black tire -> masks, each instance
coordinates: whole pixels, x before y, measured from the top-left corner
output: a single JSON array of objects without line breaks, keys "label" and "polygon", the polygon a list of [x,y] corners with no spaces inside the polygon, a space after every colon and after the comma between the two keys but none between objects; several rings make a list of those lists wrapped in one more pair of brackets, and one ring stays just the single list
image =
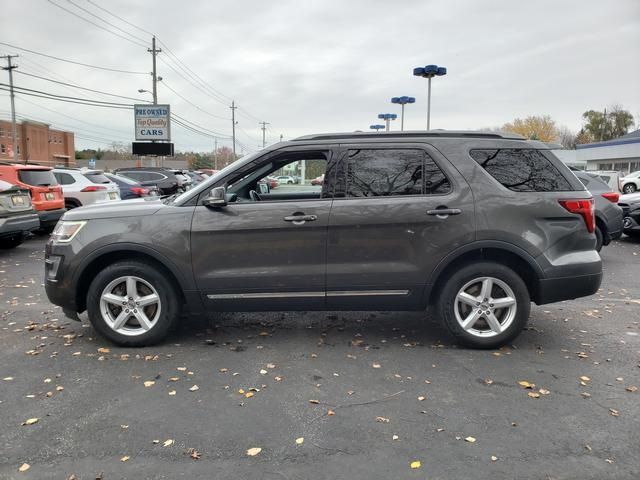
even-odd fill
[{"label": "black tire", "polygon": [[[96,330],[103,336],[115,344],[125,347],[137,347],[153,345],[158,343],[165,339],[171,329],[179,318],[182,303],[176,287],[167,277],[167,273],[152,264],[137,260],[114,263],[98,273],[90,285],[87,296],[87,310],[89,319]],[[102,292],[113,281],[125,276],[135,276],[147,282],[155,289],[160,300],[160,312],[156,321],[152,328],[141,334],[135,336],[131,336],[117,332],[110,327],[103,317],[100,304]]]},{"label": "black tire", "polygon": [[41,236],[50,235],[53,231],[55,227],[55,225],[52,226],[42,227],[32,232],[36,235]]},{"label": "black tire", "polygon": [[0,249],[11,249],[16,247],[23,243],[24,239],[24,235],[20,234],[9,237],[0,238]]},{"label": "black tire", "polygon": [[[485,349],[493,349],[509,343],[518,336],[526,325],[528,320],[531,306],[529,293],[527,287],[521,277],[509,268],[501,264],[486,261],[471,264],[461,268],[453,273],[439,291],[436,306],[439,317],[447,329],[459,344],[472,348]],[[514,318],[506,329],[497,335],[485,337],[474,335],[463,328],[456,318],[455,310],[457,293],[468,283],[480,277],[491,277],[502,281],[512,290],[516,301],[516,309]],[[504,309],[500,310],[496,309],[496,316],[506,313]]]},{"label": "black tire", "polygon": [[635,184],[631,183],[630,183],[623,185],[623,193],[626,194],[634,193],[637,189]]},{"label": "black tire", "polygon": [[78,203],[74,201],[65,201],[65,207],[68,211],[69,210],[80,207],[81,205]]},{"label": "black tire", "polygon": [[600,252],[603,246],[604,236],[599,226],[595,226],[596,244],[596,251]]}]

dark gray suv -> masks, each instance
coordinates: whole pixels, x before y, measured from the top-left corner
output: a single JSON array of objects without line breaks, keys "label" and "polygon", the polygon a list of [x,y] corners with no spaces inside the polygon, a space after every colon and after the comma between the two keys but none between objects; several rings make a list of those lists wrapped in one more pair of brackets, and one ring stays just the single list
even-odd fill
[{"label": "dark gray suv", "polygon": [[[163,199],[145,199],[85,207],[66,212],[46,246],[46,289],[49,299],[72,317],[85,310],[97,331],[118,345],[143,346],[163,340],[182,312],[289,310],[423,310],[433,304],[439,317],[459,343],[472,347],[493,348],[513,340],[527,323],[531,301],[541,304],[591,295],[598,290],[602,276],[601,260],[596,250],[593,198],[574,174],[541,143],[508,134],[438,131],[430,132],[315,134],[278,144],[238,161],[183,194]],[[270,190],[267,176],[300,175],[301,183]],[[310,185],[310,180],[325,174],[321,185]]]}]

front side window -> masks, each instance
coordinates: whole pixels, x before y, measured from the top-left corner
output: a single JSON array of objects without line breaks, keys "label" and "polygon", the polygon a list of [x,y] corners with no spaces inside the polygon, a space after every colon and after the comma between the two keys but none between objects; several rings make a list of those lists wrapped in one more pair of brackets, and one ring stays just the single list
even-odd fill
[{"label": "front side window", "polygon": [[[444,194],[451,190],[451,185],[442,171],[425,151],[418,149],[350,149],[343,160],[344,188],[339,180],[336,187],[338,196],[357,197],[369,197]],[[344,189],[344,194],[339,191]]]},{"label": "front side window", "polygon": [[478,149],[470,151],[470,156],[495,179],[508,189],[519,192],[538,192],[569,191],[574,190],[567,180],[557,168],[539,150],[531,149]]}]

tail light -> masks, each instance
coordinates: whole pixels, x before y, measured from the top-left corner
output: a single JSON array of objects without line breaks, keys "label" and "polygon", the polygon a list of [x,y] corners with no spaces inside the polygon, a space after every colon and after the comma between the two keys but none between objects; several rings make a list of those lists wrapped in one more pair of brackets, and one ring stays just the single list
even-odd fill
[{"label": "tail light", "polygon": [[618,203],[620,196],[621,195],[617,192],[609,192],[601,194],[601,196],[613,203]]},{"label": "tail light", "polygon": [[142,196],[147,196],[149,193],[149,189],[145,188],[137,187],[131,187],[131,193],[132,191],[135,195]]},{"label": "tail light", "polygon": [[588,199],[575,199],[559,200],[559,202],[565,209],[571,213],[582,215],[589,233],[593,233],[595,229],[595,216],[594,201],[592,197]]},{"label": "tail light", "polygon": [[103,186],[87,186],[80,191],[83,192],[91,192],[102,191],[107,190],[107,187]]}]

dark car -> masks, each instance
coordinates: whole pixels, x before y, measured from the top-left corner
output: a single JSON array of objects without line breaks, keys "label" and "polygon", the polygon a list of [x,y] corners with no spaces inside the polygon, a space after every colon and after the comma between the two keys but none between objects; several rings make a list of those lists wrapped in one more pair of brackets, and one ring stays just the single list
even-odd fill
[{"label": "dark car", "polygon": [[611,190],[611,187],[597,176],[584,171],[574,171],[574,173],[590,192],[593,196],[595,201],[595,209],[596,223],[595,232],[597,241],[595,250],[600,251],[603,245],[607,245],[613,240],[618,238],[622,235],[623,227],[623,209],[617,204],[620,194]]},{"label": "dark car", "polygon": [[635,238],[640,238],[640,193],[633,193],[629,194],[621,195],[618,205],[623,209],[623,231],[625,235]]},{"label": "dark car", "polygon": [[132,179],[125,176],[114,174],[105,173],[104,175],[115,184],[117,184],[120,190],[120,198],[123,200],[158,195],[159,191],[155,185],[144,186]]},{"label": "dark car", "polygon": [[[242,158],[182,195],[154,201],[135,200],[68,211],[46,245],[45,287],[49,299],[72,318],[85,310],[97,332],[119,345],[140,346],[162,341],[184,312],[295,310],[425,310],[430,304],[458,343],[477,348],[494,348],[512,341],[526,325],[532,301],[539,305],[595,294],[602,280],[602,263],[596,249],[594,199],[584,186],[543,143],[508,134],[480,132],[413,132],[314,134],[278,144]],[[328,172],[322,185],[258,192],[262,180],[272,173],[304,163],[307,170]]]},{"label": "dark car", "polygon": [[179,182],[175,175],[166,169],[151,167],[138,167],[134,168],[122,168],[114,170],[115,174],[128,177],[136,181],[145,187],[156,186],[162,195],[171,195],[177,193],[179,189]]},{"label": "dark car", "polygon": [[0,249],[13,248],[21,244],[29,233],[36,230],[40,227],[40,220],[32,205],[30,194],[30,190],[0,180]]}]

